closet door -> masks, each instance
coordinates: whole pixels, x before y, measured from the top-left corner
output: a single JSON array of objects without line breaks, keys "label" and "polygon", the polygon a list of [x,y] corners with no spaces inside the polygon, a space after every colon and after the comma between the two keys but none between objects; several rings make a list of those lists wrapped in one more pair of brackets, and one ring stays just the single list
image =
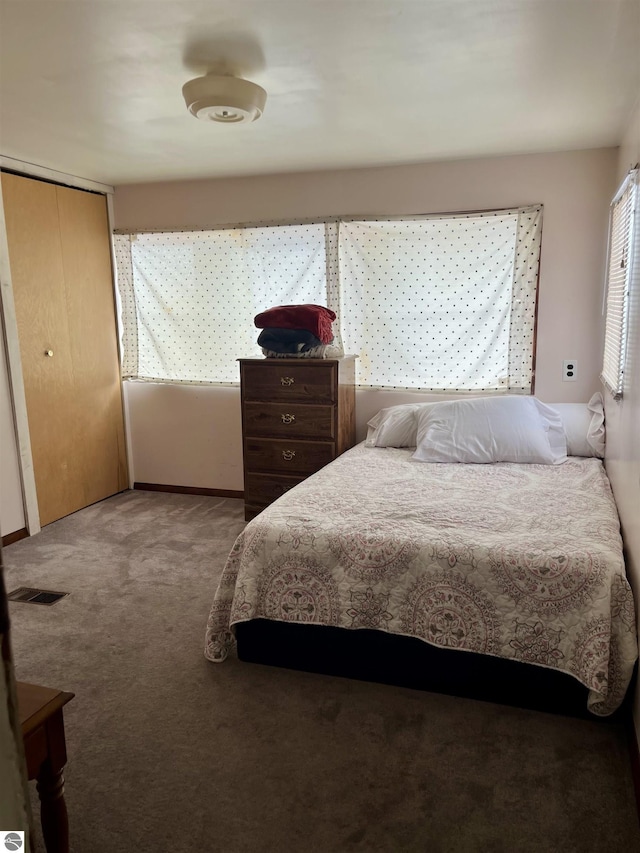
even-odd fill
[{"label": "closet door", "polygon": [[128,487],[126,465],[121,386],[117,344],[117,328],[114,303],[110,246],[106,201],[105,196],[56,186],[66,298],[68,336],[73,374],[74,404],[70,413],[79,439],[76,447],[74,465],[76,482],[82,483],[84,507]]},{"label": "closet door", "polygon": [[75,450],[75,432],[68,429],[68,411],[74,405],[73,379],[66,311],[64,276],[59,235],[56,189],[54,185],[3,174],[2,184],[9,252],[34,468],[41,524],[45,524],[76,510],[82,498],[70,474]]},{"label": "closet door", "polygon": [[116,345],[116,332],[105,199],[100,196],[4,173],[2,180],[7,235],[40,520],[44,525],[127,487],[121,396]]}]

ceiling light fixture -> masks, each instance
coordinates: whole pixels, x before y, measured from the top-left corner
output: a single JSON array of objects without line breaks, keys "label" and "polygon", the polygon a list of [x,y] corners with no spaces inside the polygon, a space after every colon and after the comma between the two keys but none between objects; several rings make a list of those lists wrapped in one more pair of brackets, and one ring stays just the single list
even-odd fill
[{"label": "ceiling light fixture", "polygon": [[247,80],[231,76],[211,75],[192,79],[181,88],[189,112],[200,120],[224,123],[249,123],[258,119],[263,113],[267,95],[265,90],[258,85]]}]

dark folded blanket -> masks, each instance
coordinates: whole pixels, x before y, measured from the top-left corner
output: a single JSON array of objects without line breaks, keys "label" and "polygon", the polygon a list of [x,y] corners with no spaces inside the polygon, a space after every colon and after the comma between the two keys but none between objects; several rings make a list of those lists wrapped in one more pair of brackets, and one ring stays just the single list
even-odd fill
[{"label": "dark folded blanket", "polygon": [[322,345],[322,341],[309,331],[302,329],[274,328],[269,327],[263,329],[260,334],[257,341],[258,345],[265,349],[281,353],[295,353],[308,351]]},{"label": "dark folded blanket", "polygon": [[335,312],[325,307],[312,304],[304,305],[289,305],[277,306],[259,314],[254,319],[255,326],[262,329],[273,328],[300,330],[305,330],[310,332],[324,344],[330,343],[334,336],[331,327],[332,321],[336,319]]}]

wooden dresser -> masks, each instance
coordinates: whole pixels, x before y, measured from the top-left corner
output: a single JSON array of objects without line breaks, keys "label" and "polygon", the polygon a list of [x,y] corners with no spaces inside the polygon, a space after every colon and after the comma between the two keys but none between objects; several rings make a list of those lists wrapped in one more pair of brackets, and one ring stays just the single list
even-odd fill
[{"label": "wooden dresser", "polygon": [[243,436],[245,517],[248,521],[292,487],[337,457],[355,443],[355,355],[339,359],[240,359]]}]

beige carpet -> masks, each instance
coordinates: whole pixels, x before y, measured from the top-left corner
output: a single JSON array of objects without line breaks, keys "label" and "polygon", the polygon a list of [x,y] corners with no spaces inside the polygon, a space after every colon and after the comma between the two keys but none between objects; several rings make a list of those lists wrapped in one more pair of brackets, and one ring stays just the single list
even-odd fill
[{"label": "beige carpet", "polygon": [[7,590],[28,584],[72,593],[53,607],[10,604],[17,677],[77,693],[66,712],[69,760],[66,789],[73,853],[233,853],[245,851],[391,851],[526,853],[629,853],[640,850],[640,838],[624,732],[615,725],[564,718],[468,700],[240,663],[235,658],[214,666],[201,654],[206,618],[224,560],[243,523],[239,501],[130,491],[50,525],[39,535],[6,548]]}]

